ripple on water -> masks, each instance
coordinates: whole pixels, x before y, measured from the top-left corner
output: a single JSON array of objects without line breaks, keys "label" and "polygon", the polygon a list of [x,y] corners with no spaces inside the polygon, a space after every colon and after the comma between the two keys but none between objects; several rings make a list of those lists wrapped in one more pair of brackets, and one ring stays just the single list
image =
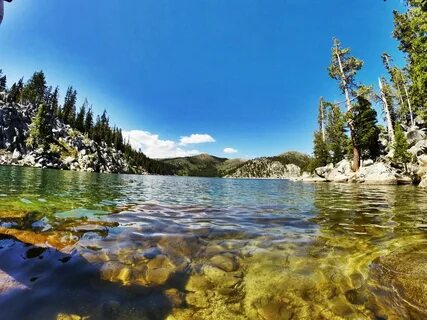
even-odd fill
[{"label": "ripple on water", "polygon": [[[330,319],[425,318],[425,258],[427,197],[425,192],[409,187],[378,187],[354,185],[312,185],[282,181],[266,181],[101,175],[15,169],[0,168],[0,193],[9,194],[0,201],[0,279],[5,279],[0,286],[0,307],[9,318],[65,318],[69,315],[89,316],[95,319],[296,319],[305,318]],[[37,199],[25,204],[21,199]],[[33,195],[27,190],[34,185]],[[405,270],[405,276],[395,276]],[[25,310],[32,310],[30,317]]]}]

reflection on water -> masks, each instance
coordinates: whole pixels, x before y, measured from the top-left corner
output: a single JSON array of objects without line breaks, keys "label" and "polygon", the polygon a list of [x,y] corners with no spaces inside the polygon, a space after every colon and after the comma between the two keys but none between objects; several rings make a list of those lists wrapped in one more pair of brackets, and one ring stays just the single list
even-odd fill
[{"label": "reflection on water", "polygon": [[308,184],[271,180],[237,180],[98,174],[0,167],[0,311],[0,319],[309,319],[426,319],[427,283],[427,193],[411,186],[390,186],[378,187],[355,185]]}]

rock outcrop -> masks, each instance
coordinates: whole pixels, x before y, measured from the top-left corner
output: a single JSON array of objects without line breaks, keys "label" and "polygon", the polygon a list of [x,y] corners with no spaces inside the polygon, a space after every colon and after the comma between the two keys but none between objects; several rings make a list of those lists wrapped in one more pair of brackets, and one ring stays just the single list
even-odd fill
[{"label": "rock outcrop", "polygon": [[243,165],[236,170],[233,174],[226,176],[232,178],[255,178],[278,179],[288,179],[297,178],[301,176],[301,168],[300,168],[294,164],[289,164],[283,165],[280,161],[276,161],[266,158],[260,158],[248,161]]},{"label": "rock outcrop", "polygon": [[391,165],[384,162],[374,162],[371,160],[365,160],[362,164],[361,168],[356,172],[353,172],[351,168],[351,162],[345,159],[334,165],[329,163],[327,166],[316,168],[313,175],[310,175],[305,173],[300,180],[310,182],[316,182],[320,181],[329,182],[344,183],[349,182],[354,183],[375,184],[386,185],[409,184],[413,182],[409,174],[403,171],[393,167]]},{"label": "rock outcrop", "polygon": [[52,130],[53,137],[55,144],[48,149],[38,149],[32,150],[27,147],[26,142],[29,132],[29,127],[35,112],[34,108],[30,105],[26,106],[18,104],[5,103],[0,101],[0,165],[11,165],[28,166],[42,168],[49,168],[93,172],[124,173],[138,173],[143,174],[147,172],[142,168],[135,168],[130,165],[120,150],[108,145],[104,142],[98,143],[90,139],[78,131],[73,129],[59,120],[55,119]]}]

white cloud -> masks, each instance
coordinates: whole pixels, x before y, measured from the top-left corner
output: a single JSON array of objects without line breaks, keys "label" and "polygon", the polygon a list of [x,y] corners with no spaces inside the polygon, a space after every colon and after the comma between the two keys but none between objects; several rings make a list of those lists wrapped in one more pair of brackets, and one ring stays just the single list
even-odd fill
[{"label": "white cloud", "polygon": [[[151,133],[147,131],[138,130],[124,131],[123,134],[125,141],[128,141],[135,150],[140,150],[145,153],[148,157],[153,158],[167,158],[180,157],[191,156],[196,155],[202,153],[197,150],[187,150],[179,146],[183,146],[183,144],[170,140],[164,140],[160,139],[159,135]],[[189,138],[192,136],[198,136],[196,135],[191,135]]]},{"label": "white cloud", "polygon": [[237,151],[236,149],[229,147],[226,148],[222,151],[227,154],[233,154],[238,153],[238,149]]},{"label": "white cloud", "polygon": [[189,136],[183,136],[180,138],[180,142],[179,144],[183,146],[186,145],[191,144],[195,144],[208,143],[215,142],[215,139],[211,136],[208,134],[192,134]]}]

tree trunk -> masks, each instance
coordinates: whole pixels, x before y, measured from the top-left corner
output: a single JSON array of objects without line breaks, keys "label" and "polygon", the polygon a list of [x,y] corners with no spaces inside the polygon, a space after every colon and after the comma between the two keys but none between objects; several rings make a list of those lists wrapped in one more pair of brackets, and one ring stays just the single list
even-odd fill
[{"label": "tree trunk", "polygon": [[384,112],[386,116],[387,127],[389,136],[392,144],[393,146],[395,143],[395,137],[394,130],[391,117],[390,111],[385,94],[383,90],[383,84],[381,79],[379,77],[379,84],[382,102],[383,102],[383,106]]},{"label": "tree trunk", "polygon": [[415,124],[413,115],[412,108],[408,92],[406,85],[404,81],[405,81],[402,74],[403,82],[403,84],[405,92],[407,99],[408,105],[410,116],[411,126],[414,126]]},{"label": "tree trunk", "polygon": [[[348,120],[348,125],[350,129],[351,139],[353,146],[353,165],[352,167],[353,171],[358,171],[360,167],[360,152],[355,139],[355,131],[352,118]],[[347,82],[344,71],[342,66],[341,59],[340,55],[338,51],[338,48],[336,48],[336,54],[339,65],[342,80],[345,96],[347,109],[347,113],[351,113],[352,109],[349,90]]]},{"label": "tree trunk", "polygon": [[322,136],[323,142],[326,142],[326,138],[325,123],[324,110],[323,99],[322,97],[320,101],[321,115],[321,126]]}]

